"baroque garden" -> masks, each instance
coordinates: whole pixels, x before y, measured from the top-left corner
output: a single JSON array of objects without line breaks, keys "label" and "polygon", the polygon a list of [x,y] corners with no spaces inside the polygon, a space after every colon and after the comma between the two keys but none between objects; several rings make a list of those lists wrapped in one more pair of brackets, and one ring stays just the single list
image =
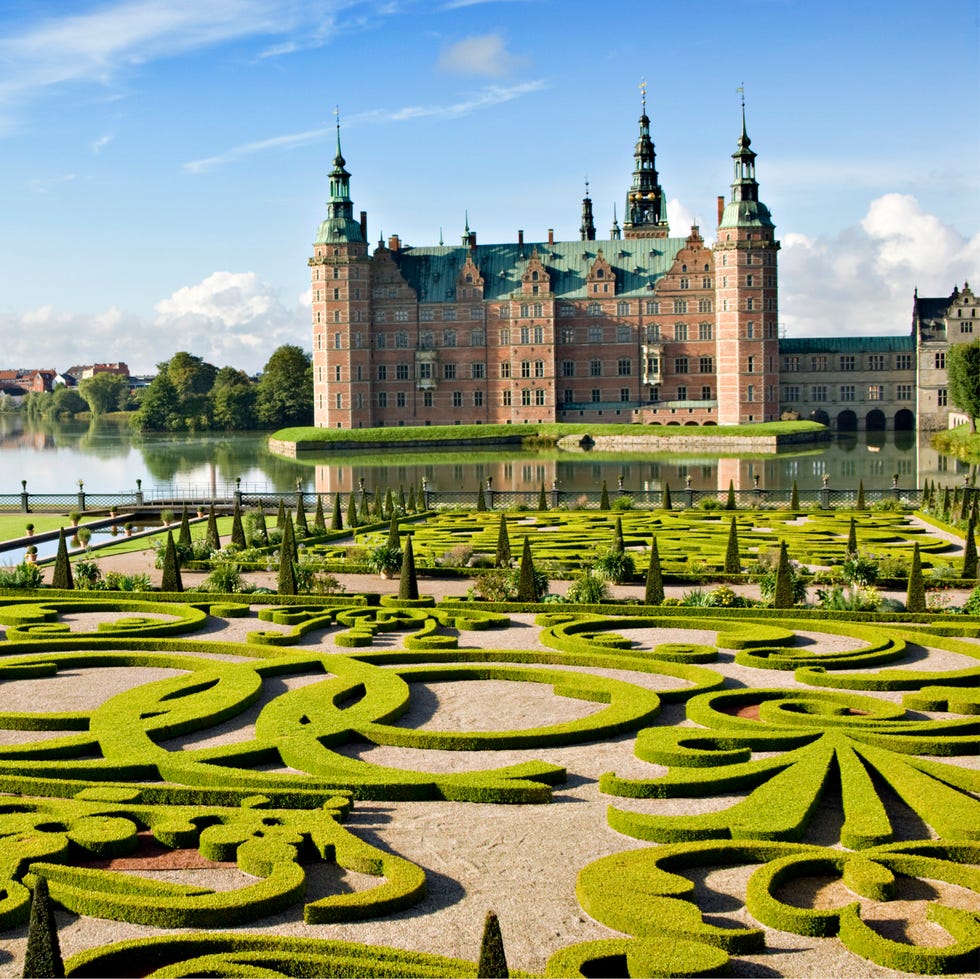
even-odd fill
[{"label": "baroque garden", "polygon": [[[317,499],[316,514],[299,507],[174,522],[159,550],[161,591],[109,570],[113,551],[145,547],[161,533],[70,562],[63,550],[52,569],[8,572],[0,603],[2,631],[0,738],[3,975],[22,974],[30,910],[47,882],[69,975],[477,975],[484,916],[496,911],[511,971],[545,976],[974,974],[980,965],[979,601],[974,533],[977,493],[929,486],[920,511],[886,502],[869,509],[735,509],[734,497],[702,507],[641,510],[614,494],[589,511],[539,508],[490,512],[481,492],[470,509],[424,510],[414,490]],[[357,569],[394,573],[397,580],[347,590],[335,575]],[[924,591],[929,584],[956,584],[966,598],[957,611]],[[889,588],[903,591],[904,603],[881,598]],[[763,599],[744,597],[751,576]]]}]

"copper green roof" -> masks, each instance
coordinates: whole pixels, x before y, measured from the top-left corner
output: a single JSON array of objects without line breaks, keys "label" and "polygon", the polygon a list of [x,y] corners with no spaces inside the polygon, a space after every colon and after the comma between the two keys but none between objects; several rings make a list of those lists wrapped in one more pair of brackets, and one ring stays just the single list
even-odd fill
[{"label": "copper green roof", "polygon": [[[685,238],[648,238],[644,239],[575,241],[557,242],[553,244],[526,242],[523,247],[516,243],[478,245],[472,257],[484,279],[484,299],[491,300],[507,298],[521,288],[521,278],[534,249],[551,277],[552,292],[559,298],[579,299],[594,298],[653,297],[653,285],[672,267],[677,255],[686,244]],[[403,247],[391,255],[421,302],[454,302],[457,277],[472,250],[462,246]],[[617,280],[615,295],[590,296],[586,290],[586,278],[600,248],[615,273]]]},{"label": "copper green roof", "polygon": [[737,201],[729,201],[725,206],[719,229],[742,227],[758,227],[773,228],[774,226],[769,209],[762,202],[751,200],[739,200]]},{"label": "copper green roof", "polygon": [[915,338],[910,334],[891,336],[852,336],[844,337],[836,336],[800,338],[788,337],[779,339],[779,354],[817,354],[822,353],[839,354],[906,352],[915,352]]}]

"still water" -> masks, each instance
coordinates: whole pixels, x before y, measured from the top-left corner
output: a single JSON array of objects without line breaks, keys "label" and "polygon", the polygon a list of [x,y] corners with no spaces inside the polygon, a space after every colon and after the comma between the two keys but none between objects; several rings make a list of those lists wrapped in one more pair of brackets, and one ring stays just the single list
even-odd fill
[{"label": "still water", "polygon": [[417,485],[424,477],[432,490],[474,490],[490,476],[496,490],[537,490],[542,483],[572,492],[616,486],[621,476],[626,490],[681,488],[689,476],[694,489],[752,488],[758,475],[761,488],[789,489],[795,479],[800,490],[819,488],[825,473],[834,488],[856,487],[862,479],[866,489],[888,488],[897,473],[901,486],[917,487],[927,478],[951,482],[969,467],[932,449],[926,432],[878,432],[843,435],[819,447],[754,457],[720,458],[711,454],[570,453],[554,450],[353,452],[305,456],[299,460],[279,458],[265,449],[266,432],[247,432],[136,436],[126,425],[114,422],[51,422],[0,414],[0,494],[20,493],[22,479],[31,493],[60,493],[76,491],[79,479],[89,493],[133,491],[139,478],[146,494],[228,495],[239,480],[245,492],[290,492],[300,484],[306,492],[350,492],[363,477],[367,488]]}]

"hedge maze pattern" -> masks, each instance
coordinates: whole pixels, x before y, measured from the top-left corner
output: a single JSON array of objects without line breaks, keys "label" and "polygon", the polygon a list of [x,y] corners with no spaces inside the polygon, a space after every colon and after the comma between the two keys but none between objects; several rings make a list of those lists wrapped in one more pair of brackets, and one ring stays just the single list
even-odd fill
[{"label": "hedge maze pattern", "polygon": [[[980,621],[964,616],[857,617],[693,608],[509,606],[352,596],[322,599],[229,596],[197,602],[78,599],[0,597],[0,734],[0,929],[24,927],[32,885],[43,876],[56,903],[75,914],[193,932],[122,942],[77,954],[66,963],[70,975],[124,974],[153,961],[153,975],[475,975],[476,948],[469,960],[323,939],[248,934],[247,925],[298,906],[307,925],[359,921],[417,907],[427,894],[423,867],[362,839],[345,821],[367,802],[406,800],[544,806],[573,772],[546,760],[549,749],[629,738],[648,777],[601,776],[610,828],[649,845],[581,863],[576,894],[583,911],[620,935],[554,949],[546,974],[714,975],[729,969],[731,958],[765,951],[767,929],[832,941],[883,967],[914,973],[970,973],[980,965],[980,773],[963,760],[980,750]],[[576,717],[527,727],[463,731],[401,725],[418,685],[450,680],[535,684],[582,705]],[[105,865],[147,846],[196,851],[201,861],[236,865],[244,880],[231,891],[155,880]],[[916,880],[961,897],[930,901],[927,916],[950,936],[934,948],[887,936],[868,917],[872,908],[901,898]],[[372,763],[345,749],[356,744],[473,753],[505,749],[527,753],[519,763],[446,772]],[[749,867],[742,922],[715,924],[699,908],[690,874],[711,867]],[[135,670],[147,681],[113,687],[93,704],[48,710],[47,685]],[[326,862],[376,878],[375,887],[306,900],[308,870]],[[828,878],[848,897],[818,907],[800,898],[799,883]],[[835,840],[814,839],[814,822],[829,805],[843,814]],[[896,827],[896,801],[924,829],[921,840]],[[227,623],[251,614],[244,641],[222,639]],[[924,669],[921,650],[939,651],[951,669]],[[529,639],[520,646],[497,639],[519,623]],[[833,548],[847,523],[821,517]],[[899,547],[912,538],[884,520],[870,532],[896,534]],[[685,812],[656,810],[670,800],[691,800]],[[446,520],[472,529],[480,513]],[[549,547],[560,549],[561,514],[546,515],[559,526]],[[661,723],[667,706],[684,724]],[[30,710],[17,698],[33,690]],[[497,535],[496,516],[482,530]]]}]

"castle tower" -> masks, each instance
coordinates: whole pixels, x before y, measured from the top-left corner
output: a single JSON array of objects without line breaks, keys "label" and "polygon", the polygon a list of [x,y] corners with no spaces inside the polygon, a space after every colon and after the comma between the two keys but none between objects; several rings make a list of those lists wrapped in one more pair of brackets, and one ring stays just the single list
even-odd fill
[{"label": "castle tower", "polygon": [[639,136],[635,145],[634,156],[635,163],[631,187],[627,195],[623,238],[665,238],[669,236],[669,228],[666,217],[666,202],[656,169],[655,149],[650,134],[650,121],[646,111],[646,83],[640,85],[642,94],[642,111],[639,123]]},{"label": "castle tower", "polygon": [[366,427],[370,425],[371,346],[370,341],[370,269],[366,239],[366,215],[362,212],[360,222],[354,220],[349,188],[350,174],[346,170],[340,144],[340,132],[338,119],[336,152],[329,178],[330,197],[327,206],[327,217],[320,225],[314,243],[314,254],[308,263],[311,269],[314,391],[314,424],[319,427],[343,428]]},{"label": "castle tower", "polygon": [[589,195],[589,191],[588,180],[586,180],[585,187],[585,196],[582,201],[582,218],[580,228],[580,239],[584,241],[596,240],[596,231],[593,214],[592,201]]},{"label": "castle tower", "polygon": [[742,131],[734,155],[734,178],[731,188],[731,198],[720,212],[715,253],[718,396],[718,424],[737,424],[779,420],[778,310],[777,305],[777,254],[779,245],[774,236],[774,226],[768,208],[759,201],[755,169],[756,154],[752,151],[746,129],[744,99],[742,109]]}]

